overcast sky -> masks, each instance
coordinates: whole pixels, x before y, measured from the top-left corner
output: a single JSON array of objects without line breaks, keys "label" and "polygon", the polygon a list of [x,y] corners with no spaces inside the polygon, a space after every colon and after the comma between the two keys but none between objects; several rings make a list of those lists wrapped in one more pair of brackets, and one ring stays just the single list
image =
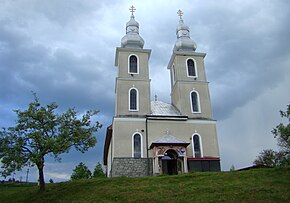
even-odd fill
[{"label": "overcast sky", "polygon": [[[276,149],[276,142],[270,130],[283,120],[279,117],[279,110],[285,110],[290,100],[290,2],[286,0],[237,0],[233,1],[219,0],[181,0],[177,1],[161,0],[128,1],[80,0],[0,0],[0,127],[14,126],[16,117],[12,109],[25,109],[33,99],[31,91],[36,92],[43,105],[53,102],[59,103],[61,111],[73,106],[81,113],[89,109],[101,110],[97,118],[104,126],[97,134],[98,145],[84,154],[72,150],[69,154],[63,155],[61,164],[48,157],[45,167],[45,180],[68,181],[74,167],[80,162],[84,162],[92,170],[98,161],[102,161],[104,139],[106,127],[111,123],[114,112],[114,87],[117,70],[114,66],[115,49],[120,46],[121,39],[125,34],[125,26],[130,17],[129,7],[133,4],[136,8],[135,19],[140,23],[140,34],[146,42],[144,48],[152,50],[150,61],[151,95],[152,99],[157,95],[159,100],[170,103],[170,89],[169,72],[166,68],[169,61],[176,38],[175,31],[179,18],[176,14],[179,8],[184,12],[183,21],[190,27],[191,37],[197,44],[197,52],[206,53],[205,64],[212,102],[214,117],[217,121],[219,143],[221,156],[222,170],[229,170],[232,164],[237,168],[249,166],[261,150],[271,148]],[[37,171],[31,167],[28,180],[37,180]],[[25,178],[25,173],[16,173],[15,178]]]}]

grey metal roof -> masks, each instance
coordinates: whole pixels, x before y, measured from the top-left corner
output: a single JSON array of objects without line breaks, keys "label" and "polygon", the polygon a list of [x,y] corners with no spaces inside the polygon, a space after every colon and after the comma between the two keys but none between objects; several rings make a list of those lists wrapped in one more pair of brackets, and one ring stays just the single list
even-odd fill
[{"label": "grey metal roof", "polygon": [[159,140],[157,140],[152,143],[170,143],[179,144],[177,143],[183,144],[187,144],[188,142],[181,140],[180,140],[175,137],[171,135],[166,135],[162,136]]},{"label": "grey metal roof", "polygon": [[151,114],[154,115],[171,116],[181,116],[180,112],[172,105],[167,103],[165,103],[161,101],[151,101]]}]

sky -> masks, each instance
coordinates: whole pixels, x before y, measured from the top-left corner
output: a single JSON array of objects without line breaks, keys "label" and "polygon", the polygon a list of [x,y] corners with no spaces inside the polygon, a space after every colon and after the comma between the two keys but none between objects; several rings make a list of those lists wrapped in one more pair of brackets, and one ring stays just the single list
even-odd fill
[{"label": "sky", "polygon": [[[125,34],[125,26],[130,18],[129,6],[134,5],[136,9],[135,18],[140,24],[140,34],[145,41],[144,49],[152,49],[149,65],[151,82],[151,98],[158,94],[158,100],[170,103],[170,80],[167,67],[176,39],[175,31],[179,20],[177,10],[182,9],[185,24],[189,26],[191,38],[197,43],[197,52],[206,53],[205,64],[214,117],[217,121],[218,135],[222,170],[229,170],[233,164],[235,169],[250,166],[261,150],[271,148],[277,151],[277,143],[270,131],[279,123],[284,121],[279,114],[279,110],[285,110],[290,101],[290,2],[286,0],[236,0],[232,1],[198,0],[163,0],[155,1],[151,0],[137,1],[114,0],[110,1],[98,0],[51,0],[47,1],[31,0],[0,0],[0,127],[6,127],[15,125],[16,116],[13,110],[18,109],[24,110],[33,99],[32,91],[36,93],[43,105],[55,102],[59,105],[59,110],[64,111],[70,107],[75,107],[80,114],[90,109],[101,110],[96,119],[104,126],[96,134],[98,142],[96,146],[84,154],[73,150],[61,156],[62,162],[54,162],[53,157],[46,157],[45,171],[45,180],[64,181],[68,180],[77,163],[84,162],[92,171],[97,162],[102,162],[103,149],[106,127],[111,124],[115,105],[115,79],[117,75],[117,69],[114,65],[116,47],[120,47],[121,39]],[[28,181],[36,181],[38,177],[36,168],[30,168]],[[21,172],[17,172],[13,178],[25,180],[27,167]]]}]

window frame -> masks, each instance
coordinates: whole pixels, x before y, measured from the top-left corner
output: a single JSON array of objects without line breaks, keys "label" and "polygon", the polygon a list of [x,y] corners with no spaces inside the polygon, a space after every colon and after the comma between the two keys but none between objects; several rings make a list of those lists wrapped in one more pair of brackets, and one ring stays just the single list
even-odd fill
[{"label": "window frame", "polygon": [[[128,107],[130,112],[135,112],[139,111],[139,92],[137,88],[133,87],[129,89],[128,94],[128,102],[129,106]],[[131,109],[131,92],[132,90],[136,90],[136,109]]]},{"label": "window frame", "polygon": [[[194,133],[192,136],[192,149],[193,157],[196,158],[202,158],[204,157],[203,152],[203,147],[201,135],[197,133]],[[196,157],[195,153],[194,142],[194,136],[198,136],[199,138],[199,144],[200,146],[199,145],[200,149],[200,157]]]},{"label": "window frame", "polygon": [[[193,78],[196,79],[198,78],[197,65],[196,60],[193,58],[187,58],[186,61],[186,69],[187,77]],[[192,60],[194,65],[194,68],[195,76],[190,76],[189,73],[188,61],[191,60]]]},{"label": "window frame", "polygon": [[[130,54],[128,57],[128,74],[139,74],[139,59],[138,55],[134,54]],[[130,62],[130,58],[133,56],[135,56],[137,60],[137,72],[132,72],[130,71],[130,67],[131,63]]]},{"label": "window frame", "polygon": [[172,81],[174,85],[176,82],[176,73],[175,64],[173,64],[172,67]]},{"label": "window frame", "polygon": [[[194,113],[201,113],[201,112],[200,97],[198,92],[196,90],[192,90],[189,95],[190,99],[191,112]],[[197,97],[197,101],[198,111],[193,111],[193,104],[192,97],[192,93],[196,93]]]},{"label": "window frame", "polygon": [[[132,146],[131,144],[132,148],[132,158],[143,158],[143,137],[141,133],[137,131],[133,133],[132,136]],[[140,149],[141,151],[140,156],[141,157],[135,157],[134,154],[134,146],[135,148],[134,143],[134,139],[135,135],[140,135],[140,146],[141,144]]]}]

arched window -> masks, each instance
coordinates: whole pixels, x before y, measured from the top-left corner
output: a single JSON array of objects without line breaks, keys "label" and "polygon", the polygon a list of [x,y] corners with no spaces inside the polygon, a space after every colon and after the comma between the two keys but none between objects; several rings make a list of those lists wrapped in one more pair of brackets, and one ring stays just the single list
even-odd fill
[{"label": "arched window", "polygon": [[129,58],[129,73],[133,74],[137,74],[138,72],[138,60],[137,56],[133,55],[132,54]]},{"label": "arched window", "polygon": [[173,64],[172,69],[172,73],[173,85],[175,83],[176,79],[176,74],[175,67]]},{"label": "arched window", "polygon": [[133,149],[132,153],[133,152],[132,156],[135,158],[141,158],[142,156],[142,138],[141,134],[137,133],[135,134],[134,134],[132,138]]},{"label": "arched window", "polygon": [[192,91],[190,95],[191,103],[192,114],[193,113],[200,113],[200,105],[199,96],[198,92],[194,91]]},{"label": "arched window", "polygon": [[202,146],[201,138],[200,135],[196,134],[195,133],[192,137],[192,138],[193,154],[195,158],[199,158],[203,157]]},{"label": "arched window", "polygon": [[138,111],[138,93],[137,89],[133,88],[132,87],[129,91],[129,110],[132,111]]},{"label": "arched window", "polygon": [[197,77],[196,67],[195,62],[193,59],[188,59],[187,62],[187,73],[189,77]]}]

